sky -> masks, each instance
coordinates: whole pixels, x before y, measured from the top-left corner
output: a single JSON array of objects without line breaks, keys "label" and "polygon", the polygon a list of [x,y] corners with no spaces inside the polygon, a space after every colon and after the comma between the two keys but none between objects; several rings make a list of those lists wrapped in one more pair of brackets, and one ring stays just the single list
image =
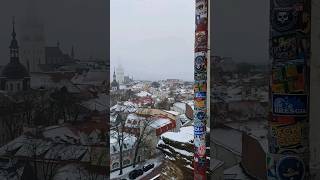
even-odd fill
[{"label": "sky", "polygon": [[[125,70],[125,74],[132,76],[136,79],[147,80],[157,80],[171,78],[177,78],[187,80],[193,80],[193,59],[194,55],[193,51],[194,37],[194,12],[195,0],[111,0],[111,29],[110,39],[111,47],[110,51],[111,73],[113,73],[113,68],[121,64]],[[268,15],[269,1],[245,0],[222,0],[224,1],[213,0],[212,33],[213,51],[214,55],[231,57],[236,61],[242,61],[258,63],[267,63],[268,59],[268,26],[269,22]]]},{"label": "sky", "polygon": [[111,12],[110,21],[110,57],[111,73],[113,73],[113,68],[121,64],[123,67],[126,75],[133,76],[134,79],[147,80],[158,80],[172,78],[176,78],[193,81],[193,54],[194,32],[194,0],[110,0]]},{"label": "sky", "polygon": [[[46,42],[47,46],[55,46],[59,40],[60,46],[65,53],[70,53],[73,44],[75,48],[75,54],[77,58],[87,58],[91,56],[98,58],[107,59],[107,45],[109,40],[107,38],[109,33],[106,19],[110,17],[107,16],[108,9],[106,5],[108,1],[102,0],[37,0],[41,3],[38,4],[38,15],[40,15],[44,21],[46,37]],[[11,26],[12,16],[16,16],[16,23],[18,27],[21,24],[22,18],[25,14],[25,5],[29,0],[2,0],[0,3],[0,53],[0,66],[9,62],[9,51],[8,46],[10,45],[12,25]],[[19,38],[19,32],[23,29],[17,29],[17,38]]]}]

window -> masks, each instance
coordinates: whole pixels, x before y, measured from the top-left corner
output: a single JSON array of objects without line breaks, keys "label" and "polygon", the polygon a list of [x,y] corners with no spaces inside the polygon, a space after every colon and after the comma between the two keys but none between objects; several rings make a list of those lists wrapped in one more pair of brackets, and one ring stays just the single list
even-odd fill
[{"label": "window", "polygon": [[119,168],[120,165],[119,162],[115,162],[114,164],[113,162],[112,169],[116,169]]},{"label": "window", "polygon": [[124,160],[123,163],[124,167],[125,165],[129,165],[130,164],[130,160],[128,159]]}]

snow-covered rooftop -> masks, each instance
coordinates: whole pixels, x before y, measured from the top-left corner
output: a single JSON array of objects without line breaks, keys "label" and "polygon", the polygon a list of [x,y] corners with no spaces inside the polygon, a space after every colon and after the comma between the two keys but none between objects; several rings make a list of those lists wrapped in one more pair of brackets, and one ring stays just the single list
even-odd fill
[{"label": "snow-covered rooftop", "polygon": [[167,118],[157,118],[153,120],[152,119],[152,124],[151,122],[149,126],[153,128],[160,128],[169,124],[173,122],[169,119]]},{"label": "snow-covered rooftop", "polygon": [[136,95],[140,97],[152,96],[153,95],[145,91],[142,91],[136,94]]},{"label": "snow-covered rooftop", "polygon": [[186,127],[182,127],[179,132],[167,132],[161,135],[161,138],[166,138],[170,140],[184,143],[188,143],[192,144],[194,139],[194,127],[192,126],[188,126]]}]

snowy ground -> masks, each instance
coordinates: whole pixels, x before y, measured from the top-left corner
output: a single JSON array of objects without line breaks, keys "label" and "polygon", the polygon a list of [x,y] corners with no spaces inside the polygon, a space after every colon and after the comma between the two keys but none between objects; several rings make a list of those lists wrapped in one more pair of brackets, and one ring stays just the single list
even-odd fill
[{"label": "snowy ground", "polygon": [[145,165],[153,163],[155,165],[154,168],[151,169],[146,172],[141,176],[140,176],[135,180],[138,180],[144,177],[151,172],[160,165],[162,164],[163,159],[161,158],[154,158],[156,159],[151,159],[141,163],[142,164],[139,164],[134,168],[131,166],[128,167],[123,169],[123,174],[119,176],[119,170],[114,172],[110,173],[110,179],[113,180],[121,180],[122,178],[126,179],[130,179],[129,178],[128,176],[131,171],[135,169],[140,169]]}]

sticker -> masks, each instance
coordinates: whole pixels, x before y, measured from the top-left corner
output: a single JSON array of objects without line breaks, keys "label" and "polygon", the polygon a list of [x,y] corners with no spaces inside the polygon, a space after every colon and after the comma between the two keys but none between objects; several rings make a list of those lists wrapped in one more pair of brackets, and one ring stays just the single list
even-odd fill
[{"label": "sticker", "polygon": [[277,30],[275,31],[281,32],[293,30],[298,29],[297,24],[298,26],[298,12],[293,8],[274,8],[272,12],[272,17],[271,21],[272,25],[272,29]]},{"label": "sticker", "polygon": [[308,96],[306,95],[285,95],[273,94],[273,114],[278,115],[305,115],[307,114]]},{"label": "sticker", "polygon": [[206,99],[207,93],[208,92],[196,92],[195,94],[195,98],[198,99]]},{"label": "sticker", "polygon": [[293,60],[286,63],[278,63],[273,67],[272,72],[272,92],[275,93],[282,93],[282,94],[286,93],[291,94],[303,93],[306,91],[305,80],[306,69],[305,67],[304,60]]},{"label": "sticker", "polygon": [[307,122],[306,117],[302,117],[286,116],[273,116],[271,120],[271,123],[287,124],[292,124],[298,122]]},{"label": "sticker", "polygon": [[204,157],[206,153],[206,148],[205,144],[200,145],[199,147],[195,147],[197,148],[197,152],[200,158]]},{"label": "sticker", "polygon": [[202,31],[207,32],[208,26],[208,19],[205,17],[200,17],[200,15],[196,16],[196,28],[195,32],[200,32]]},{"label": "sticker", "polygon": [[208,73],[204,72],[201,73],[195,72],[195,76],[194,77],[195,81],[207,80],[207,74]]},{"label": "sticker", "polygon": [[277,166],[276,171],[277,169],[277,175],[280,180],[303,180],[305,175],[305,165],[303,161],[298,157],[294,156],[288,156],[281,158],[278,163]]},{"label": "sticker", "polygon": [[207,69],[207,61],[205,56],[199,55],[201,56],[197,56],[195,59],[195,71],[198,72],[205,72]]},{"label": "sticker", "polygon": [[194,126],[194,135],[196,136],[200,136],[205,134],[206,130],[206,126]]},{"label": "sticker", "polygon": [[200,145],[205,145],[205,136],[196,136],[194,140],[194,144],[196,148],[202,146]]},{"label": "sticker", "polygon": [[198,110],[200,111],[195,111],[195,118],[201,121],[205,119],[206,117],[206,112],[204,111]]},{"label": "sticker", "polygon": [[208,14],[208,8],[207,1],[205,0],[197,0],[196,3],[196,15],[199,15],[203,17],[204,16],[205,18]]},{"label": "sticker", "polygon": [[266,161],[267,167],[266,165],[267,169],[267,179],[270,180],[277,180],[276,169],[276,162],[272,154],[268,153],[267,154],[266,159],[267,163]]},{"label": "sticker", "polygon": [[197,127],[201,126],[205,126],[205,122],[203,121],[202,121],[195,119],[194,122],[194,126],[199,126]]},{"label": "sticker", "polygon": [[269,148],[271,153],[285,154],[300,153],[298,154],[305,153],[308,149],[308,142],[309,144],[308,137],[309,137],[308,128],[307,118],[303,117],[298,117],[280,116],[273,121],[269,123],[270,128],[269,137]]},{"label": "sticker", "polygon": [[208,39],[207,32],[205,31],[197,31],[195,34],[195,52],[207,51],[208,47],[207,46],[208,42],[207,44]]},{"label": "sticker", "polygon": [[206,100],[200,100],[196,99],[194,100],[195,102],[194,106],[195,104],[195,108],[201,109],[205,109],[206,107]]},{"label": "sticker", "polygon": [[206,92],[207,90],[207,82],[205,81],[196,81],[194,85],[194,92]]}]

